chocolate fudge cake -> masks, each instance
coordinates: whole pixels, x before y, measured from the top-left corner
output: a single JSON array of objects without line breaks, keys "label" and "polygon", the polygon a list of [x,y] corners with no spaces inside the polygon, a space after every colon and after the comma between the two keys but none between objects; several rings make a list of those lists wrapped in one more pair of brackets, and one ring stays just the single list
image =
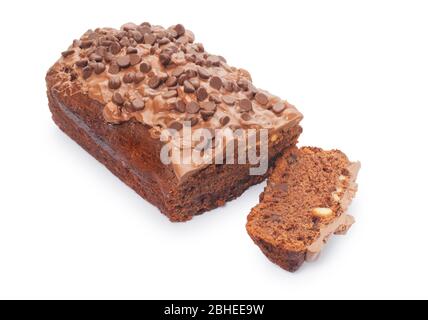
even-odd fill
[{"label": "chocolate fudge cake", "polygon": [[[162,139],[164,133],[175,131],[180,137],[187,128],[213,130],[221,132],[252,129],[256,131],[268,130],[267,161],[270,167],[281,153],[296,145],[302,130],[299,124],[303,117],[291,104],[253,85],[250,74],[245,70],[229,66],[223,57],[207,53],[202,44],[194,43],[194,34],[179,24],[166,29],[147,23],[138,24],[128,23],[119,29],[103,28],[88,31],[71,45],[48,71],[46,79],[49,104],[55,124],[140,195],[157,207],[174,222],[188,221],[194,216],[218,207],[239,196],[252,185],[262,182],[267,176],[267,172],[256,175],[251,174],[252,163],[173,161],[169,163],[162,160],[162,151],[171,141]],[[195,151],[198,146],[192,142],[173,146],[181,151]],[[218,151],[202,156],[217,159]],[[211,144],[216,147],[219,143],[213,137]],[[236,159],[240,156],[237,150],[232,157]]]},{"label": "chocolate fudge cake", "polygon": [[251,237],[269,259],[283,268],[291,272],[297,271],[305,261],[312,261],[316,259],[323,247],[333,234],[344,235],[354,222],[353,218],[345,213],[357,190],[356,178],[360,167],[360,163],[352,163],[341,151],[326,151],[316,148],[305,147],[300,149],[294,148],[288,149],[278,160],[268,181],[268,185],[260,198],[260,204],[253,209],[248,218],[247,231]]}]

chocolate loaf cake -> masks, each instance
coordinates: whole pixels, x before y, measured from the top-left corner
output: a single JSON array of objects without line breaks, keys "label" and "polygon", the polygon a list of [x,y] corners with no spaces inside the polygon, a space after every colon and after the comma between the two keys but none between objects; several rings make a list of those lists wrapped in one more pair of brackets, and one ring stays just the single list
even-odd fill
[{"label": "chocolate loaf cake", "polygon": [[[279,155],[295,145],[302,130],[299,124],[303,116],[290,104],[273,95],[254,86],[250,75],[247,71],[229,66],[223,57],[207,53],[202,44],[194,43],[194,34],[179,24],[167,29],[145,23],[140,25],[129,23],[119,29],[105,28],[90,30],[72,44],[49,70],[46,78],[49,104],[55,123],[67,134],[140,195],[157,207],[174,222],[186,221],[199,214],[218,207],[239,196],[249,187],[263,181],[268,173],[250,174],[255,163],[239,163],[223,156],[224,147],[211,152],[203,149],[203,163],[180,156],[179,161],[165,162],[162,156],[166,145],[170,146],[168,155],[177,149],[183,153],[188,150],[192,155],[200,146],[192,140],[187,144],[183,142],[184,132],[189,128],[193,130],[204,129],[217,132],[209,141],[211,148],[222,145],[219,140],[232,131],[254,129],[256,134],[264,130],[268,132],[266,161],[270,167]],[[182,139],[178,145],[164,134],[174,132]],[[237,160],[241,158],[237,149],[230,158]],[[220,158],[226,161],[206,161]]]},{"label": "chocolate loaf cake", "polygon": [[247,231],[251,237],[269,259],[283,268],[291,272],[297,271],[305,261],[312,261],[316,259],[323,247],[334,233],[344,235],[354,222],[353,218],[345,213],[357,190],[356,178],[360,167],[360,163],[352,163],[341,151],[324,151],[319,148],[306,148],[301,149],[293,148],[289,149],[278,160],[265,190],[260,199],[260,204],[253,209],[248,218]]}]

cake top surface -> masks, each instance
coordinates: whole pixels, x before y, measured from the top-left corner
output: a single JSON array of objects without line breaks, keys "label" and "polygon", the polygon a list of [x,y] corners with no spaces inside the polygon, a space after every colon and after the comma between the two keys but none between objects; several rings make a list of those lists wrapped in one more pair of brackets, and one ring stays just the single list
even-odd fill
[{"label": "cake top surface", "polygon": [[79,92],[83,92],[104,105],[103,116],[108,123],[119,124],[135,119],[159,132],[165,129],[182,130],[184,121],[193,127],[216,129],[229,128],[233,129],[262,128],[276,130],[290,127],[301,121],[302,116],[294,106],[267,92],[254,87],[250,74],[246,70],[230,67],[222,56],[207,54],[202,44],[194,43],[194,34],[179,24],[166,29],[160,26],[153,26],[148,23],[137,24],[127,23],[119,29],[103,28],[88,31],[65,51],[57,64],[61,70],[68,69],[69,75],[62,77],[55,88],[69,95]]},{"label": "cake top surface", "polygon": [[349,218],[345,213],[357,189],[355,182],[361,163],[349,161],[345,154],[337,150],[327,151],[317,148],[305,147],[300,149],[290,150],[279,159],[269,181],[260,203],[249,216],[247,228],[251,234],[272,244],[293,251],[305,251],[318,253],[329,236],[348,223]]}]

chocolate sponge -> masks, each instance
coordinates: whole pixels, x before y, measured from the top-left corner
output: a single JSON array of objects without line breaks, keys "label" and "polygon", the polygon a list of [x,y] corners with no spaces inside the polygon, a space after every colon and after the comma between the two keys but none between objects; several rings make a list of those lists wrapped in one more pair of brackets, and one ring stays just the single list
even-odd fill
[{"label": "chocolate sponge", "polygon": [[294,148],[286,151],[278,160],[268,181],[268,185],[260,198],[260,203],[253,209],[248,217],[247,230],[253,240],[270,260],[291,273],[297,271],[305,261],[313,261],[318,257],[320,252],[332,235],[337,234],[344,235],[354,222],[353,218],[345,213],[357,190],[356,178],[361,164],[357,162],[350,162],[345,154],[338,150],[328,151],[317,148],[305,147],[300,149]]}]

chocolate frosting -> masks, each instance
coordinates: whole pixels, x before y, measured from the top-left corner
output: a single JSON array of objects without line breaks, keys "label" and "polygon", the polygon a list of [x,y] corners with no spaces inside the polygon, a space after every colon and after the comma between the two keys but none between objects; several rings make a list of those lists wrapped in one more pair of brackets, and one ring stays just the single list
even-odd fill
[{"label": "chocolate frosting", "polygon": [[[106,122],[113,125],[118,125],[134,119],[149,127],[153,137],[159,137],[162,130],[170,128],[184,121],[191,121],[194,130],[201,128],[226,130],[227,129],[269,129],[270,134],[287,129],[299,123],[303,117],[294,106],[267,92],[254,87],[250,74],[245,70],[229,66],[223,57],[207,53],[201,44],[194,43],[194,34],[179,24],[167,29],[145,23],[138,25],[129,22],[119,29],[103,28],[87,31],[79,40],[75,40],[56,65],[59,72],[58,82],[55,88],[69,94],[82,92],[104,106],[103,113]],[[196,170],[202,165],[175,165],[174,170],[179,179]]]}]

